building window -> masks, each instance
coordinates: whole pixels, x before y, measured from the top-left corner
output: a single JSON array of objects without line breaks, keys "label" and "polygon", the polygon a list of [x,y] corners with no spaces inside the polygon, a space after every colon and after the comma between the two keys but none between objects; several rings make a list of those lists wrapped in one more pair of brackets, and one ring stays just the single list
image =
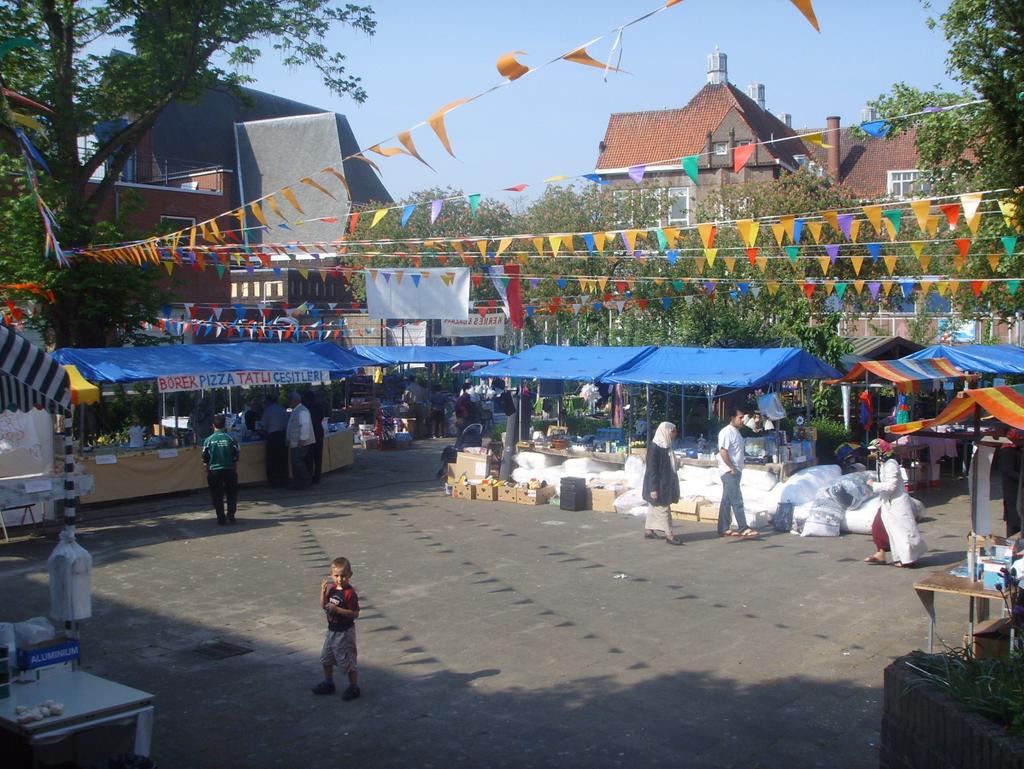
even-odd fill
[{"label": "building window", "polygon": [[253,297],[259,298],[261,295],[261,283],[257,281],[253,283],[253,291],[252,293]]},{"label": "building window", "polygon": [[916,170],[887,171],[887,190],[889,195],[898,198],[909,198],[930,193],[930,184],[920,179],[920,172]]},{"label": "building window", "polygon": [[679,224],[684,226],[689,224],[689,187],[669,187],[667,190],[667,204],[668,211],[667,216],[668,224],[671,225]]},{"label": "building window", "polygon": [[231,297],[235,299],[238,295],[238,284],[236,283],[232,283],[231,288]]},{"label": "building window", "polygon": [[192,227],[196,223],[194,218],[190,217],[170,215],[161,215],[160,221],[162,225],[169,225],[174,231]]},{"label": "building window", "polygon": [[249,297],[249,284],[246,282],[241,284],[241,295],[244,299]]},{"label": "building window", "polygon": [[728,149],[729,147],[728,142],[715,142],[713,145],[713,151],[715,155],[724,156],[728,154]]}]

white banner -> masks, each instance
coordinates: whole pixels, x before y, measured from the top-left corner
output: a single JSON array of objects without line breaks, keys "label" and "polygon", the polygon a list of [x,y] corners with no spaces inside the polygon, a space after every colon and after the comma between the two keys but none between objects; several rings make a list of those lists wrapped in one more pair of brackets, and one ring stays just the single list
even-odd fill
[{"label": "white banner", "polygon": [[465,268],[397,269],[375,269],[364,269],[368,315],[370,319],[451,320],[467,320],[469,316],[469,270]]},{"label": "white banner", "polygon": [[499,313],[482,316],[477,315],[464,321],[446,320],[441,323],[441,336],[450,337],[486,337],[503,336],[505,332],[505,315]]},{"label": "white banner", "polygon": [[245,371],[174,375],[157,378],[158,392],[174,392],[191,391],[215,388],[263,386],[284,386],[308,384],[325,384],[330,382],[330,372],[326,370],[295,370],[291,371]]}]

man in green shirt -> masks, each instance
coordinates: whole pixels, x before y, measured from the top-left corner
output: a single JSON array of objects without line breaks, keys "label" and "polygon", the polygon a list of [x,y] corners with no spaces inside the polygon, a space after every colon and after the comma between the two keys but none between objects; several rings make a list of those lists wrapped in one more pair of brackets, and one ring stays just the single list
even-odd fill
[{"label": "man in green shirt", "polygon": [[[225,431],[225,416],[217,413],[212,420],[214,431],[203,443],[202,460],[207,469],[207,480],[219,525],[234,524],[236,520],[237,490],[238,485],[236,466],[239,455],[238,443]],[[227,503],[227,510],[225,516],[225,495]]]}]

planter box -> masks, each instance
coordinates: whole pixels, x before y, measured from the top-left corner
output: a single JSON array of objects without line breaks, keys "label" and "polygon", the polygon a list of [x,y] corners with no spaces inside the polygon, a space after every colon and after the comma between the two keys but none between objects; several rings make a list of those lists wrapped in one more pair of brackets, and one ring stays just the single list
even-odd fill
[{"label": "planter box", "polygon": [[977,714],[963,711],[948,694],[931,685],[907,686],[920,677],[905,664],[911,657],[904,657],[896,660],[885,669],[883,711],[881,728],[880,769],[1024,769],[1024,738],[1008,736],[1000,726]]}]

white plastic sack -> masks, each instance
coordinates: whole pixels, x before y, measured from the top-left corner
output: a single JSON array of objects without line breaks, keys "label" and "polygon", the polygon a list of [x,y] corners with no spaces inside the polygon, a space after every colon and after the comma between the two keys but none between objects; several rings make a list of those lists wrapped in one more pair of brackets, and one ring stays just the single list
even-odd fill
[{"label": "white plastic sack", "polygon": [[15,644],[19,647],[42,643],[55,637],[56,630],[46,617],[36,617],[25,621],[14,623]]},{"label": "white plastic sack", "polygon": [[642,488],[646,467],[644,460],[635,455],[630,455],[626,460],[624,470],[628,486],[632,489],[638,489]]},{"label": "white plastic sack", "polygon": [[774,473],[770,472],[755,470],[744,470],[741,479],[741,489],[753,492],[766,492],[771,490],[778,484],[778,478]]},{"label": "white plastic sack", "polygon": [[598,477],[603,483],[612,484],[627,485],[627,477],[624,470],[607,470],[599,473]]},{"label": "white plastic sack", "polygon": [[595,474],[605,471],[613,469],[613,467],[607,463],[597,461],[588,457],[568,458],[562,465],[566,471],[566,475],[579,477],[589,473]]},{"label": "white plastic sack", "polygon": [[522,468],[543,468],[555,465],[561,461],[559,457],[543,454],[536,452],[528,452],[524,451],[516,454],[514,458],[518,466]]},{"label": "white plastic sack", "polygon": [[925,510],[925,505],[919,500],[913,497],[910,497],[911,504],[915,521],[920,521],[924,514]]},{"label": "white plastic sack", "polygon": [[717,467],[701,467],[690,465],[680,465],[677,471],[677,474],[681,482],[689,482],[707,484],[720,484],[720,480],[721,474]]},{"label": "white plastic sack", "polygon": [[869,535],[874,518],[879,509],[881,501],[877,495],[869,498],[857,506],[847,510],[841,523],[841,531],[857,534]]},{"label": "white plastic sack", "polygon": [[514,482],[518,484],[527,483],[535,477],[534,470],[524,467],[517,467],[511,472],[511,477]]},{"label": "white plastic sack", "polygon": [[819,490],[829,485],[841,476],[841,471],[838,465],[821,465],[800,470],[786,481],[779,501],[800,505],[812,501]]},{"label": "white plastic sack", "polygon": [[629,509],[628,514],[634,517],[646,517],[649,511],[649,506],[646,502],[644,504],[635,506]]},{"label": "white plastic sack", "polygon": [[616,498],[614,505],[616,512],[620,514],[628,514],[631,509],[639,505],[645,504],[642,495],[641,489],[632,489]]},{"label": "white plastic sack", "polygon": [[743,493],[745,509],[755,512],[765,512],[769,516],[773,516],[777,510],[783,488],[782,484],[776,484],[773,488],[767,491],[753,491],[741,485],[741,492]]},{"label": "white plastic sack", "polygon": [[757,400],[758,409],[764,418],[776,420],[785,418],[786,413],[778,393],[772,392],[759,397]]},{"label": "white plastic sack", "polygon": [[91,579],[92,557],[84,548],[75,541],[73,532],[65,530],[60,533],[59,542],[48,559],[47,563],[50,579],[51,611],[49,616],[62,621],[71,621],[91,618]]}]

